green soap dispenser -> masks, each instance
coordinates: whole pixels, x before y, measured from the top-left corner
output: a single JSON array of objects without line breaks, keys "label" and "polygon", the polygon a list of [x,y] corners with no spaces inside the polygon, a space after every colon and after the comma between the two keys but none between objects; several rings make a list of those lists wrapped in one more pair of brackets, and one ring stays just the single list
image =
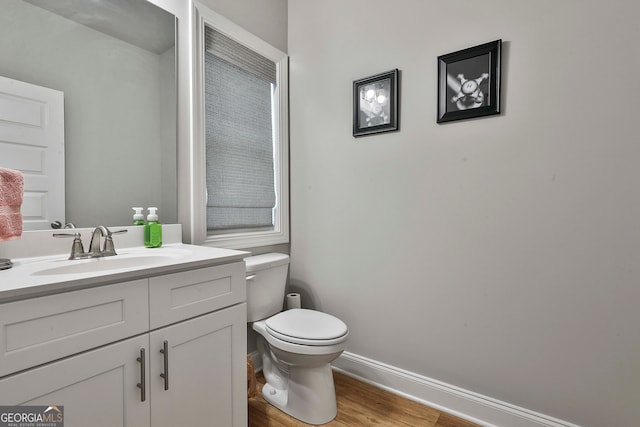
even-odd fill
[{"label": "green soap dispenser", "polygon": [[133,216],[133,225],[136,226],[142,226],[145,224],[144,219],[144,217],[142,213],[143,209],[142,207],[133,207],[132,209],[136,212]]},{"label": "green soap dispenser", "polygon": [[162,225],[158,223],[157,207],[149,207],[148,209],[149,213],[147,217],[147,221],[144,227],[144,241],[145,247],[150,248],[156,248],[162,246]]}]

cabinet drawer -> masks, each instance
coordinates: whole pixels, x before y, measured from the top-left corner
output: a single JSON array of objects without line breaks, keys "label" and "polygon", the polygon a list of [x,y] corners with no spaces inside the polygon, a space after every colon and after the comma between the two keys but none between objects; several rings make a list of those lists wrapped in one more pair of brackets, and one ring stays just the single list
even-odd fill
[{"label": "cabinet drawer", "polygon": [[150,278],[149,288],[150,324],[152,329],[177,322],[226,307],[246,300],[245,262],[236,263],[228,264]]},{"label": "cabinet drawer", "polygon": [[148,296],[148,278],[129,282],[75,291],[4,304],[0,306],[0,376],[31,367],[147,331],[149,323]]}]

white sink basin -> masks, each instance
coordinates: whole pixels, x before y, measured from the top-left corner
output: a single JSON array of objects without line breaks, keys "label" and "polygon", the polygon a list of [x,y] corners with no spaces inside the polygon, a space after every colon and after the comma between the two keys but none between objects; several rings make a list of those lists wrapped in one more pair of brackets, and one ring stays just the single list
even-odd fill
[{"label": "white sink basin", "polygon": [[151,249],[124,251],[115,256],[76,260],[51,260],[42,262],[40,268],[35,268],[31,274],[36,276],[101,272],[123,269],[137,268],[141,268],[171,263],[186,257],[192,253],[188,250],[176,248],[155,248]]},{"label": "white sink basin", "polygon": [[[68,260],[68,254],[26,257],[22,258],[14,257],[12,269],[0,270],[0,303],[42,295],[111,283],[120,283],[161,274],[169,274],[187,269],[199,269],[229,263],[241,262],[247,252],[212,247],[175,243],[168,243],[159,248],[145,248],[140,246],[116,247],[118,255],[94,259]],[[42,244],[40,236],[34,236],[29,245],[37,245]],[[49,233],[41,235],[51,240]],[[138,237],[142,240],[141,229]]]}]

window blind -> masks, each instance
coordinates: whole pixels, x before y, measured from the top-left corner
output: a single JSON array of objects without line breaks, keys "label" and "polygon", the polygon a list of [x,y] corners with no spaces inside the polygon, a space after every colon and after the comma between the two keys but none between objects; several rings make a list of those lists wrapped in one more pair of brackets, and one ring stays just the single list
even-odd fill
[{"label": "window blind", "polygon": [[264,80],[274,84],[276,83],[276,64],[272,61],[259,54],[210,27],[206,25],[205,30],[205,50],[211,54],[221,59],[261,78]]},{"label": "window blind", "polygon": [[[207,27],[207,33],[216,37],[208,38],[205,56],[206,179],[207,183],[207,227],[208,231],[273,227],[273,209],[276,203],[274,179],[272,106],[272,95],[276,64]],[[274,74],[265,75],[266,66],[245,66],[256,63],[256,56],[262,58],[261,62],[271,62]]]}]

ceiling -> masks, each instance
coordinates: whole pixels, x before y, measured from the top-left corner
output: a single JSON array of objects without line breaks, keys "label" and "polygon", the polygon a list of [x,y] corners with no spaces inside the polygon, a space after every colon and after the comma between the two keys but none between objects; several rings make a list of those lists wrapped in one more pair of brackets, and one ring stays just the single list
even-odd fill
[{"label": "ceiling", "polygon": [[98,31],[160,55],[175,44],[175,17],[171,14],[145,0],[24,0],[24,1],[69,19]]}]

